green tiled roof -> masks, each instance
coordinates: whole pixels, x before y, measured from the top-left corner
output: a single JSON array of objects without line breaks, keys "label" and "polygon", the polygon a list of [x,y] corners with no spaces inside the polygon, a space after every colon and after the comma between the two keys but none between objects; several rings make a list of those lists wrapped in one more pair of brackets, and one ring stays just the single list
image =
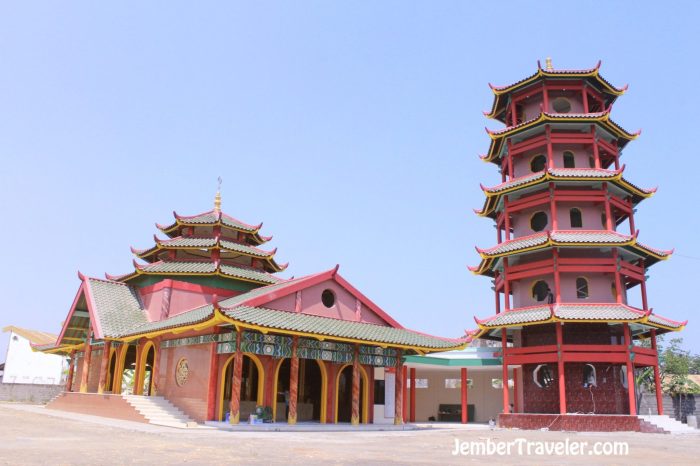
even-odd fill
[{"label": "green tiled roof", "polygon": [[151,273],[188,273],[199,274],[214,273],[216,270],[216,263],[207,261],[206,262],[188,261],[163,261],[143,266],[141,271]]},{"label": "green tiled roof", "polygon": [[221,310],[229,317],[240,322],[268,328],[327,336],[332,337],[396,345],[436,349],[444,349],[457,347],[463,345],[466,341],[462,339],[447,339],[426,335],[409,330],[367,323],[347,321],[324,317],[258,307],[241,306],[236,308]]},{"label": "green tiled roof", "polygon": [[[612,303],[574,304],[563,303],[552,305],[555,318],[565,321],[639,321],[645,318],[646,314],[642,311],[623,304]],[[498,328],[506,326],[517,325],[547,321],[551,316],[550,306],[545,305],[505,311],[483,320],[478,321],[479,325],[486,328]],[[682,328],[683,323],[675,322],[657,315],[653,314],[648,317],[647,323],[653,325],[659,325],[672,328]]]},{"label": "green tiled roof", "polygon": [[281,279],[264,272],[222,264],[220,268],[221,273],[230,277],[247,279],[259,282],[274,284],[280,282]]},{"label": "green tiled roof", "polygon": [[149,322],[136,326],[120,336],[136,335],[191,325],[205,321],[213,316],[214,312],[214,308],[211,304],[202,307],[194,309],[160,321],[154,322]]},{"label": "green tiled roof", "polygon": [[268,257],[272,255],[270,252],[261,250],[257,248],[250,246],[222,239],[220,242],[221,247],[228,250],[259,257]]},{"label": "green tiled roof", "polygon": [[95,308],[103,333],[105,337],[116,337],[124,334],[136,326],[146,323],[147,319],[136,290],[132,287],[122,283],[101,280],[89,278],[90,290],[95,304]]}]

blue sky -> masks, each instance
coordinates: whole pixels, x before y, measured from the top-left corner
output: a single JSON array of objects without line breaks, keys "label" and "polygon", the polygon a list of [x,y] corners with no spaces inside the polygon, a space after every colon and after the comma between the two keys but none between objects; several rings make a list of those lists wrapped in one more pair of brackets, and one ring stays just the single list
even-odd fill
[{"label": "blue sky", "polygon": [[[626,177],[642,187],[659,186],[659,193],[639,206],[636,219],[641,241],[659,248],[676,248],[677,256],[650,269],[649,304],[662,315],[691,322],[682,334],[689,349],[700,353],[700,320],[696,320],[692,290],[697,285],[700,253],[697,249],[696,168],[699,101],[697,84],[698,2],[606,2],[605,7],[557,2],[196,2],[161,2],[6,2],[0,16],[0,196],[4,266],[0,268],[3,300],[0,323],[57,332],[78,287],[77,269],[92,276],[132,271],[129,246],[149,247],[157,222],[170,222],[172,209],[188,215],[211,209],[218,175],[223,177],[223,209],[248,223],[265,222],[264,234],[273,234],[279,260],[291,262],[287,275],[299,276],[340,265],[340,273],[404,325],[437,335],[456,336],[475,326],[472,316],[486,317],[494,312],[490,280],[470,274],[466,268],[479,262],[473,245],[487,247],[496,243],[493,224],[471,213],[484,202],[478,183],[498,184],[497,168],[476,158],[490,144],[483,126],[501,127],[481,114],[493,101],[487,83],[508,84],[535,72],[537,60],[551,55],[556,68],[589,68],[602,59],[602,74],[614,84],[631,86],[614,106],[614,119],[629,130],[643,129],[642,136],[625,149]],[[4,358],[7,334],[0,335],[0,360]]]}]

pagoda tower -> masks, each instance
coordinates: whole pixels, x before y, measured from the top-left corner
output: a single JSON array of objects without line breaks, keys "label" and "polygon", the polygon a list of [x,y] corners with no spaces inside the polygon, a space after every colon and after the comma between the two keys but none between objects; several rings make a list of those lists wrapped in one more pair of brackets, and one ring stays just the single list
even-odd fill
[{"label": "pagoda tower", "polygon": [[251,225],[243,222],[222,212],[220,192],[216,193],[214,209],[192,216],[183,216],[173,212],[174,222],[168,225],[155,224],[166,238],[160,238],[154,234],[154,245],[146,250],[132,247],[134,272],[123,275],[104,274],[108,280],[120,282],[137,287],[145,301],[160,300],[163,305],[159,315],[150,315],[152,320],[161,320],[194,304],[192,295],[189,299],[175,298],[172,286],[177,285],[182,293],[196,290],[210,303],[214,293],[219,298],[229,297],[263,286],[279,283],[285,280],[273,275],[286,269],[288,264],[278,264],[275,259],[276,248],[268,251],[259,247],[273,238],[259,234],[263,224]]},{"label": "pagoda tower", "polygon": [[[487,200],[477,214],[496,221],[496,246],[477,250],[482,262],[471,271],[492,278],[497,313],[489,318],[475,319],[479,327],[473,336],[502,342],[503,380],[512,379],[515,399],[511,400],[507,383],[503,383],[503,414],[499,416],[499,425],[532,428],[524,413],[565,415],[569,413],[637,415],[634,378],[635,369],[653,367],[659,415],[662,411],[656,335],[682,329],[686,322],[676,322],[654,314],[648,304],[645,281],[648,267],[669,257],[672,252],[653,248],[639,242],[634,217],[636,205],[656,191],[635,186],[623,177],[622,150],[640,134],[628,132],[610,119],[613,102],[627,89],[615,87],[598,74],[600,65],[588,70],[554,70],[549,59],[544,69],[539,65],[535,74],[505,87],[490,86],[495,96],[492,109],[484,115],[507,125],[502,130],[486,130],[491,141],[488,153],[481,158],[500,167],[501,184],[482,188]],[[630,305],[628,301],[634,292],[641,295],[641,308]]]}]

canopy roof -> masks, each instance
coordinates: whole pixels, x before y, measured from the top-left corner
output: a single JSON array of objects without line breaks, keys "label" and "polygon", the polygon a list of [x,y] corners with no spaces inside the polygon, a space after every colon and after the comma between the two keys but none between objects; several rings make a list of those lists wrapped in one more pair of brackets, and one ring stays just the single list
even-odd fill
[{"label": "canopy roof", "polygon": [[236,241],[218,236],[201,237],[197,236],[182,236],[164,240],[154,235],[155,245],[148,249],[139,250],[132,247],[132,252],[139,258],[151,263],[158,261],[167,253],[172,253],[176,259],[194,260],[206,258],[211,258],[212,251],[216,250],[220,251],[220,259],[233,259],[244,256],[244,257],[258,259],[264,263],[266,272],[279,272],[285,270],[288,264],[279,264],[273,259],[277,250],[267,251]]},{"label": "canopy roof", "polygon": [[494,94],[494,100],[490,112],[484,112],[485,116],[503,121],[508,102],[513,94],[532,86],[540,84],[547,80],[556,79],[557,81],[566,80],[583,80],[589,85],[597,89],[604,95],[606,103],[608,106],[614,102],[618,96],[622,95],[626,90],[628,86],[621,88],[616,87],[602,77],[599,72],[601,63],[600,60],[594,68],[582,70],[565,70],[543,69],[538,61],[538,69],[534,74],[509,85],[503,86],[496,86],[489,84]]},{"label": "canopy roof", "polygon": [[184,227],[219,227],[224,230],[244,233],[247,241],[255,245],[259,245],[269,241],[272,237],[266,237],[259,234],[263,224],[253,225],[249,225],[216,209],[191,216],[183,216],[174,211],[175,221],[169,225],[156,224],[157,228],[172,238],[180,236]]},{"label": "canopy roof", "polygon": [[[239,328],[255,331],[308,336],[322,340],[333,340],[399,348],[421,353],[461,348],[467,344],[467,338],[444,338],[432,336],[404,328],[339,275],[336,268],[327,271],[254,289],[242,294],[193,309],[159,321],[149,321],[137,289],[123,282],[95,279],[80,275],[82,283],[60,336],[55,343],[35,348],[47,352],[66,353],[81,347],[91,330],[95,340],[106,339],[120,341],[130,341],[143,337],[152,337],[177,331],[194,330],[198,331],[217,326],[234,325]],[[333,280],[385,321],[386,325],[326,317],[267,308],[271,302],[329,279]],[[82,339],[78,340],[68,340],[64,337],[70,329],[78,325],[74,318],[77,312],[85,321],[79,321]]]},{"label": "canopy roof", "polygon": [[670,331],[680,331],[688,323],[674,321],[652,313],[651,310],[645,311],[618,303],[557,303],[550,305],[542,305],[508,310],[482,320],[474,318],[480,330],[472,336],[479,338],[490,334],[493,330],[530,325],[558,322],[595,322],[618,323],[638,323],[650,328],[659,329],[661,334]]},{"label": "canopy roof", "polygon": [[219,276],[259,284],[271,284],[283,280],[260,269],[238,265],[227,264],[217,260],[163,260],[147,264],[140,264],[134,261],[135,272],[119,276],[105,274],[108,280],[127,282],[141,275],[178,276]]},{"label": "canopy roof", "polygon": [[638,256],[644,257],[649,265],[661,260],[665,260],[672,254],[673,250],[668,251],[655,249],[638,242],[637,235],[631,236],[618,233],[614,231],[602,230],[558,230],[539,232],[534,234],[505,241],[491,248],[485,249],[476,248],[482,259],[478,267],[468,267],[474,274],[491,275],[495,268],[497,260],[503,257],[516,255],[553,248],[589,248],[618,247],[630,251]]},{"label": "canopy roof", "polygon": [[[656,192],[657,188],[649,189],[640,188],[623,178],[624,166],[619,170],[612,170],[589,168],[553,168],[533,173],[513,179],[492,187],[480,186],[487,198],[481,211],[474,211],[481,216],[488,216],[494,218],[496,213],[502,205],[503,196],[516,193],[522,194],[547,186],[550,182],[554,182],[556,186],[563,186],[577,184],[587,181],[598,183],[604,181],[609,182],[631,196],[634,206],[642,200],[651,196]],[[510,196],[511,201],[518,197]]]},{"label": "canopy roof", "polygon": [[555,127],[585,123],[595,123],[616,139],[619,147],[623,148],[628,142],[637,138],[641,132],[631,133],[626,130],[610,119],[610,110],[602,112],[583,114],[563,114],[542,112],[538,116],[517,125],[494,131],[485,128],[491,139],[491,143],[487,154],[481,157],[482,161],[499,163],[504,143],[509,138],[526,132],[534,135],[536,130],[545,131],[545,124],[550,123]]}]

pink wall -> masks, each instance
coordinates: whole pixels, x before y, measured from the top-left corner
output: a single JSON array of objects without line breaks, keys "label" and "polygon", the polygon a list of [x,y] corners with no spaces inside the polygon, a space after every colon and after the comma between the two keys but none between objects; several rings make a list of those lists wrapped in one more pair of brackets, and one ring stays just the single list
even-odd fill
[{"label": "pink wall", "polygon": [[[554,166],[557,168],[564,168],[563,153],[566,151],[574,153],[575,168],[590,168],[590,161],[589,159],[592,155],[592,149],[579,144],[563,145],[557,144],[553,149]],[[532,173],[530,164],[535,155],[542,154],[546,156],[547,150],[543,145],[541,148],[526,152],[515,157],[514,164],[514,177],[518,177],[525,176]]]},{"label": "pink wall", "polygon": [[[158,394],[163,396],[196,421],[201,422],[207,420],[207,414],[212,348],[212,344],[204,344],[161,349],[158,364]],[[176,365],[181,358],[186,358],[188,362],[189,374],[187,382],[182,386],[178,386],[175,380]]]},{"label": "pink wall", "polygon": [[[302,313],[351,321],[358,321],[386,325],[385,321],[371,310],[365,306],[361,304],[361,315],[359,319],[356,314],[356,298],[349,292],[332,280],[329,280],[303,290],[302,291]],[[274,309],[289,311],[295,311],[296,296],[292,294],[273,301],[264,306]],[[336,298],[335,303],[331,308],[327,308],[321,301],[322,292],[328,288],[335,293]]]},{"label": "pink wall", "polygon": [[[587,205],[580,203],[557,203],[557,208],[558,230],[580,229],[583,230],[604,230],[601,217],[604,212],[604,207],[601,205]],[[514,238],[531,235],[536,232],[530,228],[530,218],[535,212],[542,211],[546,213],[548,217],[548,222],[544,231],[552,229],[551,215],[549,205],[542,205],[537,207],[521,211],[511,216],[511,223],[513,230]],[[582,214],[582,228],[571,228],[570,211],[573,208],[578,208]]]},{"label": "pink wall", "polygon": [[[610,274],[581,274],[577,273],[573,274],[561,273],[561,302],[566,303],[609,303],[617,301],[611,290],[611,286],[614,281],[614,277]],[[546,304],[546,301],[540,303],[534,299],[531,294],[531,288],[534,283],[539,280],[544,280],[549,286],[554,294],[554,280],[552,276],[539,276],[516,281],[511,284],[513,296],[512,308],[526,307]],[[589,296],[586,300],[577,298],[576,287],[576,278],[583,277],[588,280],[588,286]],[[626,302],[625,290],[623,290],[623,302]]]},{"label": "pink wall", "polygon": [[[160,321],[163,314],[171,317],[207,304],[211,304],[214,291],[213,289],[208,289],[187,283],[171,280],[164,280],[164,281],[152,287],[147,287],[141,291],[142,300],[146,309],[149,321]],[[217,289],[216,292],[219,300],[239,294],[241,293],[229,290]],[[170,293],[170,300],[169,305],[165,299],[167,293]],[[167,286],[170,282],[173,286]]]}]

